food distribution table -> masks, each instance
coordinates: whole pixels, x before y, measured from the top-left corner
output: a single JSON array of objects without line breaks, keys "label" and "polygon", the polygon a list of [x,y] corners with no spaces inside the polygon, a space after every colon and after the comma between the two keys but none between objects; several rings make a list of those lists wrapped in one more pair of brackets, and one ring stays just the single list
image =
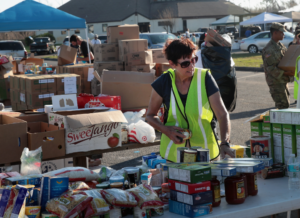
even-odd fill
[{"label": "food distribution table", "polygon": [[[290,218],[290,211],[295,210],[300,208],[300,190],[296,191],[292,191],[288,190],[288,176],[283,178],[271,179],[268,180],[258,179],[258,194],[255,196],[248,196],[243,204],[237,205],[231,205],[227,204],[225,198],[222,198],[220,206],[213,208],[213,212],[209,215],[201,216],[199,217],[216,218],[253,218],[266,216],[284,212],[287,212],[287,218]],[[166,218],[184,218],[184,216],[178,215],[165,210],[163,217]],[[221,189],[225,189],[223,185],[221,185]],[[126,216],[126,218],[132,218],[132,216]]]}]

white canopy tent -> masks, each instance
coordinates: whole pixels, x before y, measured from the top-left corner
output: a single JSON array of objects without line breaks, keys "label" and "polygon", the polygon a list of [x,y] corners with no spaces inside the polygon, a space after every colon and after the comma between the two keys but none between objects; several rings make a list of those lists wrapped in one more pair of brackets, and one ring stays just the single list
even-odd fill
[{"label": "white canopy tent", "polygon": [[277,22],[282,23],[291,22],[293,21],[292,18],[290,18],[275,14],[266,12],[263,12],[263,13],[256,16],[252,18],[247,20],[240,23],[240,25],[246,26],[249,25],[260,24],[264,24],[265,27],[265,24],[270,23]]},{"label": "white canopy tent", "polygon": [[296,6],[286,9],[279,11],[280,13],[293,12],[300,12],[300,5],[296,5]]},{"label": "white canopy tent", "polygon": [[228,16],[222,18],[210,24],[210,26],[217,26],[230,25],[234,25],[239,23],[239,17],[237,16],[232,15],[228,15]]}]

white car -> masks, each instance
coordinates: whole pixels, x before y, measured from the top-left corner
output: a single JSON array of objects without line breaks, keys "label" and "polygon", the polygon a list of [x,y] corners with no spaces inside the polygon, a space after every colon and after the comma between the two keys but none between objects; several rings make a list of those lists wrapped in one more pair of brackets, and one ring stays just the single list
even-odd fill
[{"label": "white car", "polygon": [[28,54],[22,42],[20,41],[10,40],[6,40],[4,41],[0,41],[0,54],[3,55],[15,57],[18,57],[27,58]]},{"label": "white car", "polygon": [[[263,49],[271,39],[271,35],[270,31],[263,31],[265,32],[260,32],[253,35],[247,38],[243,39],[242,40],[240,44],[240,50],[245,51],[249,51],[249,53],[257,53],[258,51],[262,51]],[[294,38],[294,34],[288,32],[284,32],[284,39],[279,42],[283,43],[286,47],[289,47],[292,42]]]}]

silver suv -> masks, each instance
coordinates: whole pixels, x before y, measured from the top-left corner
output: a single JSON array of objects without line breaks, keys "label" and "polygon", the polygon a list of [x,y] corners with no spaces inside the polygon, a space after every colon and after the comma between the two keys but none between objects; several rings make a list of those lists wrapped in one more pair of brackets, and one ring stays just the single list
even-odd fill
[{"label": "silver suv", "polygon": [[20,41],[8,40],[4,40],[6,41],[0,41],[0,54],[3,55],[15,57],[18,57],[27,58],[28,54],[22,42]]}]

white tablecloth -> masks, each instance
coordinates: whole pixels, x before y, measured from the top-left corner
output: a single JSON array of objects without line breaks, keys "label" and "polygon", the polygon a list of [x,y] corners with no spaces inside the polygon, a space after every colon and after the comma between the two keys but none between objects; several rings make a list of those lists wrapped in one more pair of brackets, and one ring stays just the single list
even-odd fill
[{"label": "white tablecloth", "polygon": [[[271,179],[268,180],[258,179],[258,194],[255,196],[248,196],[243,204],[237,205],[231,205],[227,204],[226,199],[222,198],[220,207],[213,208],[213,213],[203,216],[209,218],[236,218],[234,217],[252,218],[266,216],[284,212],[299,209],[300,207],[300,191],[288,191],[288,176],[283,178]],[[165,211],[163,218],[183,218],[184,216],[179,215]],[[128,216],[125,218],[130,218],[133,216]]]}]

